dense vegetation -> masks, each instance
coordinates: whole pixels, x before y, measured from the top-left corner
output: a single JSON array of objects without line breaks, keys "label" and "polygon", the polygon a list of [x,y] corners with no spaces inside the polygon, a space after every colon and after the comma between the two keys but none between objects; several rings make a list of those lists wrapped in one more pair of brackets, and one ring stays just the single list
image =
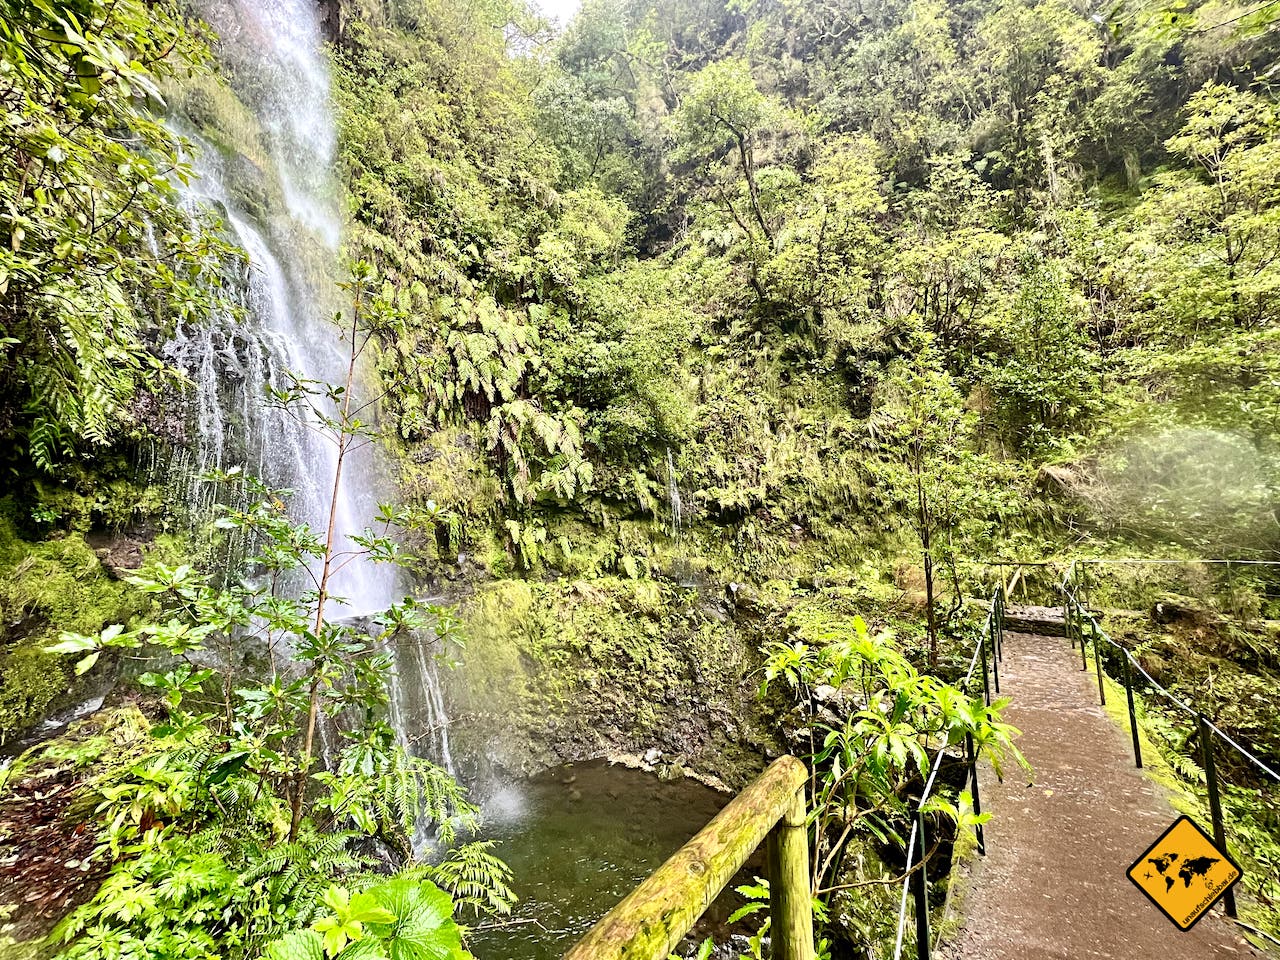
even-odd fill
[{"label": "dense vegetation", "polygon": [[[891,869],[850,845],[887,850],[932,735],[1008,753],[1007,727],[948,688],[972,636],[978,559],[1096,554],[1277,558],[1280,469],[1280,120],[1272,83],[1280,58],[1274,7],[1212,0],[1093,9],[1072,0],[590,0],[562,35],[510,0],[345,0],[330,46],[349,252],[376,308],[364,329],[380,440],[396,475],[395,539],[369,534],[366,550],[447,588],[462,620],[461,738],[492,743],[509,771],[657,743],[698,773],[740,783],[786,736],[778,720],[817,687],[863,677],[867,702],[909,703],[885,732],[839,727],[855,780],[826,779],[819,796],[830,820],[855,795],[873,799],[863,819],[816,838],[826,931],[839,950],[884,936],[885,904],[848,881]],[[217,67],[218,40],[181,3],[0,0],[0,469],[0,743],[74,700],[123,648],[158,657],[121,722],[22,760],[8,777],[71,778],[102,829],[91,884],[62,928],[68,957],[118,947],[118,956],[400,956],[410,938],[434,957],[463,949],[447,903],[501,912],[510,903],[503,868],[476,844],[431,867],[413,862],[412,832],[472,813],[452,779],[409,755],[387,725],[385,641],[430,621],[438,634],[456,632],[449,610],[398,604],[372,639],[324,615],[325,585],[293,595],[279,585],[335,551],[332,539],[287,520],[287,495],[263,488],[216,526],[256,532],[245,572],[199,566],[217,553],[170,478],[141,470],[144,452],[190,442],[169,413],[187,385],[158,358],[173,327],[213,311],[239,255],[211,214],[194,217],[177,202],[186,148],[162,119],[176,110],[210,142],[248,151],[241,113]],[[1223,677],[1207,708],[1275,760],[1280,729],[1263,708],[1279,683],[1273,576],[1151,582],[1125,572],[1107,601],[1130,611],[1171,592],[1205,599],[1195,637],[1134,620],[1132,641],[1195,678]],[[357,717],[335,769],[319,769],[317,716]],[[275,403],[337,403],[324,422],[340,438],[372,431],[348,419],[341,392],[303,393]],[[261,668],[275,636],[305,637],[296,674]],[[1174,756],[1195,755],[1175,721],[1156,718]],[[1255,823],[1260,845],[1276,827],[1273,809]],[[495,713],[478,691],[501,691],[510,708]],[[1274,908],[1275,887],[1253,891],[1261,911]],[[934,815],[964,822],[962,803]]]}]

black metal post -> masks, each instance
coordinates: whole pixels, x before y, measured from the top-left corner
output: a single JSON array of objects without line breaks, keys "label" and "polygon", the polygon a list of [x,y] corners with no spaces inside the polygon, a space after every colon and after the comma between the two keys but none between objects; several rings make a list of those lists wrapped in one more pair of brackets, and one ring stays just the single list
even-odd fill
[{"label": "black metal post", "polygon": [[[972,735],[966,735],[966,747],[967,757],[970,768],[970,775],[972,790],[972,805],[975,816],[980,818],[982,813],[976,752]],[[985,856],[986,850],[984,828],[982,823],[976,823],[975,828],[977,846],[979,854]]]},{"label": "black metal post", "polygon": [[1100,651],[1101,647],[1099,640],[1099,630],[1096,621],[1090,619],[1090,628],[1094,650],[1095,667],[1096,667],[1100,700],[1101,705],[1106,706],[1106,699],[1102,664]]},{"label": "black metal post", "polygon": [[1003,661],[1003,645],[1006,601],[1004,587],[1002,582],[999,587],[997,595],[998,605],[998,615],[996,619],[997,655],[1000,660]]},{"label": "black metal post", "polygon": [[993,624],[993,630],[990,636],[984,639],[984,643],[989,641],[992,645],[992,658],[991,662],[994,685],[994,690],[997,696],[1000,692],[999,663],[998,649],[996,649],[995,633]]},{"label": "black metal post", "polygon": [[1128,651],[1123,651],[1124,655],[1123,662],[1123,669],[1129,719],[1131,728],[1136,767],[1142,770],[1143,764],[1139,731],[1136,715],[1135,702],[1132,679],[1132,672]]},{"label": "black metal post", "polygon": [[989,683],[986,637],[981,637],[979,643],[981,662],[984,702],[989,706],[991,702],[991,693]]},{"label": "black metal post", "polygon": [[1064,623],[1066,627],[1067,635],[1071,643],[1072,649],[1075,649],[1076,643],[1076,638],[1072,623],[1072,602],[1069,595],[1064,595],[1064,604],[1063,608],[1064,616]]},{"label": "black metal post", "polygon": [[[1214,757],[1212,734],[1207,721],[1202,715],[1197,714],[1197,720],[1212,823],[1215,842],[1222,851],[1226,852],[1227,848],[1218,779]],[[1224,903],[1227,915],[1233,918],[1237,916],[1237,909],[1233,890],[1228,889],[1224,896]]]},{"label": "black metal post", "polygon": [[930,921],[928,903],[927,875],[925,859],[926,841],[924,826],[924,814],[918,810],[916,815],[917,827],[917,841],[918,865],[915,877],[914,891],[917,951],[918,960],[930,960],[931,948]]},{"label": "black metal post", "polygon": [[1073,617],[1074,628],[1078,634],[1082,659],[1082,671],[1087,672],[1087,645],[1082,622],[1077,619],[1078,611]]}]

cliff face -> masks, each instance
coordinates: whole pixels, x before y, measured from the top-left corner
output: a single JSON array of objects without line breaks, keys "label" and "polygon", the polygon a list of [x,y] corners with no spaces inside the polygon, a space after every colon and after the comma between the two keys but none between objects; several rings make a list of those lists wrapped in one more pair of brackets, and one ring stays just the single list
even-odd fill
[{"label": "cliff face", "polygon": [[331,42],[339,42],[342,37],[342,8],[341,0],[316,0],[322,12],[322,27],[326,39]]}]

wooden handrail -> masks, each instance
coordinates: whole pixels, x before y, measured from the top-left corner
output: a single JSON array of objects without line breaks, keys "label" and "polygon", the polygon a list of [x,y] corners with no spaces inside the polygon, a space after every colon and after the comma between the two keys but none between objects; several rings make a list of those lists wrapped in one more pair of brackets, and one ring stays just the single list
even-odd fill
[{"label": "wooden handrail", "polygon": [[563,960],[665,960],[766,837],[770,874],[771,939],[773,960],[814,960],[805,797],[806,769],[800,760],[787,755],[776,760],[765,772],[729,803],[708,825],[600,920],[566,955]]}]

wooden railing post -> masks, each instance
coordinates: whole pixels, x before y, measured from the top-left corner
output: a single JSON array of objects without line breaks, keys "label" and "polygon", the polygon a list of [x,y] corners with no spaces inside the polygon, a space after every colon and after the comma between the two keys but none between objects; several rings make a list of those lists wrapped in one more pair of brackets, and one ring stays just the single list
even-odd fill
[{"label": "wooden railing post", "polygon": [[767,851],[770,868],[771,954],[773,960],[811,960],[815,959],[809,872],[809,853],[805,793],[801,787],[767,839]]}]

